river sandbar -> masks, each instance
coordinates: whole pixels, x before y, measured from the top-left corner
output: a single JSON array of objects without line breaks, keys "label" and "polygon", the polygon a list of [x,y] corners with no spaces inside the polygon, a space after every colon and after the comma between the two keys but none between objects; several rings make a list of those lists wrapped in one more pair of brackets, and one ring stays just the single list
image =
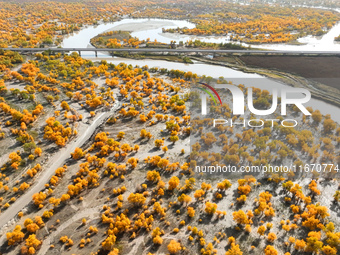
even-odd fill
[{"label": "river sandbar", "polygon": [[175,24],[173,22],[169,21],[147,20],[147,21],[122,24],[117,25],[105,31],[105,32],[112,31],[117,31],[119,30],[124,31],[135,32],[149,30],[157,29],[162,27],[169,26],[175,26]]}]

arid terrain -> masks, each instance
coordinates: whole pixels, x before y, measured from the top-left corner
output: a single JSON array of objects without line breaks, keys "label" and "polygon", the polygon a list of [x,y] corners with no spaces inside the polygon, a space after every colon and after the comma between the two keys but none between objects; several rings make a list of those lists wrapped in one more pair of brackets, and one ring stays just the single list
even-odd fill
[{"label": "arid terrain", "polygon": [[[303,114],[298,107],[289,104],[287,115],[281,113],[282,96],[278,100],[276,110],[268,116],[256,115],[250,112],[247,101],[244,114],[234,114],[232,95],[227,89],[213,89],[216,85],[235,86],[244,96],[251,97],[254,108],[264,110],[274,105],[274,98],[269,90],[232,83],[231,78],[221,75],[214,77],[188,71],[189,67],[202,64],[211,71],[219,65],[227,72],[248,75],[295,88],[305,88],[311,91],[313,101],[336,107],[339,93],[338,74],[339,58],[332,56],[267,56],[171,55],[143,57],[143,65],[132,65],[128,54],[121,64],[105,52],[97,58],[72,52],[66,54],[56,53],[54,48],[86,29],[93,34],[87,43],[97,47],[119,48],[160,47],[170,48],[247,49],[242,43],[293,43],[305,36],[321,36],[329,32],[340,19],[339,13],[333,9],[305,7],[299,0],[289,4],[282,0],[282,5],[260,0],[248,5],[248,1],[128,1],[121,2],[88,1],[80,2],[59,1],[39,2],[0,2],[0,72],[0,254],[95,254],[106,255],[130,254],[227,255],[260,254],[270,255],[309,254],[337,255],[340,249],[339,204],[340,124],[331,118],[338,115],[338,109],[321,114],[318,103],[307,109],[310,114]],[[160,41],[134,38],[132,33],[160,28],[156,35],[168,32],[172,35],[233,36],[222,42],[189,41],[164,43]],[[206,165],[253,169],[276,166],[275,170],[237,173],[198,172],[197,167]],[[104,26],[126,18],[170,18],[174,20],[133,22],[108,28]],[[12,52],[11,48],[43,47],[48,50],[34,53]],[[168,28],[177,20],[192,22],[197,28]],[[214,119],[226,119],[240,124],[213,126]],[[209,115],[201,116],[203,94],[207,97]],[[173,60],[187,71],[167,68]],[[335,1],[323,1],[325,7],[337,8]],[[296,126],[284,125],[286,119],[298,121]],[[261,126],[240,125],[244,120]]]}]

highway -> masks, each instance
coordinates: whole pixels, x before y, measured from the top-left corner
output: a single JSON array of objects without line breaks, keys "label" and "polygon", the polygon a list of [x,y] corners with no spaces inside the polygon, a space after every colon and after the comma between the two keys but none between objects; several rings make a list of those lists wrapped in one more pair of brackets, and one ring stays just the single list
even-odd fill
[{"label": "highway", "polygon": [[79,52],[126,52],[137,53],[141,52],[146,53],[148,52],[153,53],[195,53],[218,54],[245,54],[249,55],[253,54],[258,55],[295,55],[293,56],[300,55],[340,55],[340,51],[284,51],[262,50],[225,50],[217,49],[219,50],[207,49],[190,48],[182,49],[154,48],[93,48],[0,48],[0,50],[9,50],[21,52],[41,52],[49,50],[55,52],[71,52],[75,51]]}]

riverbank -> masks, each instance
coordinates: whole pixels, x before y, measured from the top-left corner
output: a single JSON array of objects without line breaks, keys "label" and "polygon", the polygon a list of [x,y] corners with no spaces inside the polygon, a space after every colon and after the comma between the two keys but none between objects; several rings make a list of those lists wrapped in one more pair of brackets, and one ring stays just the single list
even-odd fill
[{"label": "riverbank", "polygon": [[[303,57],[298,56],[294,57],[288,56],[277,56],[277,61],[272,61],[271,65],[265,66],[263,59],[275,57],[275,56],[242,56],[234,58],[234,63],[222,62],[196,57],[192,57],[192,59],[200,61],[214,65],[218,65],[236,69],[237,70],[247,73],[255,73],[270,78],[274,79],[279,82],[290,86],[307,88],[312,93],[312,97],[320,100],[340,107],[340,84],[338,83],[340,75],[334,68],[336,68],[334,61],[340,61],[339,57],[320,57],[321,58],[319,62],[320,66],[316,70],[312,70],[315,66],[315,62],[319,57],[311,57],[314,61],[308,61],[301,63],[296,63],[295,66],[297,69],[302,70],[305,68],[306,72],[294,72],[290,69],[285,69],[279,66],[280,65],[284,66],[285,64],[281,57],[288,58],[292,63],[293,61]],[[253,57],[255,58],[260,57],[261,60],[254,61],[252,66],[249,62],[243,61],[247,57]],[[333,74],[330,78],[317,78],[312,79],[312,74],[316,75],[322,73],[326,76]],[[327,62],[327,60],[332,59],[333,61]],[[275,68],[275,63],[278,67]],[[330,70],[331,66],[333,70]]]},{"label": "riverbank", "polygon": [[[121,62],[125,62],[142,66],[145,65],[158,67],[163,66],[169,69],[174,69],[193,72],[199,74],[216,78],[222,76],[230,78],[245,78],[266,77],[271,78],[289,86],[302,86],[310,89],[314,99],[320,99],[315,101],[311,101],[309,106],[313,106],[318,105],[318,107],[324,115],[337,112],[340,105],[335,92],[329,90],[336,89],[316,81],[308,81],[303,78],[297,79],[298,74],[292,74],[278,70],[268,70],[264,68],[248,66],[240,59],[226,56],[223,61],[219,60],[220,57],[211,55],[209,59],[201,56],[197,56],[193,54],[187,55],[190,59],[199,61],[202,65],[188,65],[182,61],[181,55],[174,57],[168,55],[148,56],[144,53],[143,56],[123,55]],[[117,28],[117,24],[142,23],[148,19],[124,19],[114,23],[103,25],[96,27],[90,27],[82,30],[77,34],[64,40],[63,47],[67,48],[82,47],[93,47],[90,43],[90,39],[99,34],[110,29]],[[158,40],[156,42],[170,43],[170,39],[163,36],[161,27],[155,30],[145,30],[137,32],[132,32],[130,36],[135,36],[142,40],[150,38],[150,41]],[[98,53],[99,58],[95,58],[94,53],[82,56],[85,58],[93,58],[93,60],[102,59],[106,59],[108,62],[117,63],[118,59],[108,57],[109,54]],[[322,42],[327,42],[330,37],[340,29],[338,24],[327,34],[322,37]],[[162,22],[166,21],[170,21],[181,27],[191,23],[184,20],[161,20]],[[309,44],[295,47],[294,50],[297,49],[303,50],[311,46]],[[260,84],[254,84],[270,91],[270,86],[265,88]],[[202,63],[204,63],[216,66],[211,68]],[[281,50],[281,45],[276,45],[277,49]],[[150,22],[157,22],[157,19],[151,19]],[[206,37],[204,41],[209,42],[210,38]],[[340,119],[333,115],[339,123]],[[222,68],[215,68],[218,64]],[[130,25],[124,27],[130,29]],[[141,26],[134,28],[138,30]],[[335,40],[333,36],[331,43]],[[327,50],[327,47],[322,50]],[[300,82],[304,85],[299,85]]]},{"label": "riverbank", "polygon": [[340,74],[338,71],[338,67],[340,64],[340,58],[336,56],[258,56],[238,56],[239,62],[250,68],[269,70],[266,72],[276,74],[298,78],[303,78],[307,79],[307,87],[312,93],[316,97],[324,101],[340,105]]},{"label": "riverbank", "polygon": [[138,60],[148,59],[155,60],[164,60],[170,62],[184,63],[189,64],[193,64],[193,63],[190,58],[191,57],[184,56],[166,55],[145,55],[133,54],[131,58],[131,55],[127,56],[126,56],[123,54],[115,54],[115,56],[126,58],[130,58]]},{"label": "riverbank", "polygon": [[[258,74],[274,80],[282,84],[294,87],[300,87],[308,89],[312,93],[312,97],[327,103],[340,107],[340,84],[336,82],[340,81],[340,74],[333,68],[336,68],[335,62],[340,60],[338,57],[310,57],[315,61],[306,61],[304,64],[297,61],[308,57],[295,56],[297,57],[287,56],[237,56],[217,57],[216,60],[197,56],[190,55],[188,58],[195,61],[229,68],[246,73],[254,74]],[[147,55],[129,54],[120,54],[116,56],[128,59],[145,60],[164,60],[169,62],[186,63],[190,63],[183,60],[183,56],[165,55],[155,55],[151,54]],[[283,68],[285,64],[282,58],[288,58],[292,62],[296,61],[295,67],[299,70],[305,68],[310,71],[302,72],[293,72],[294,68],[294,65],[287,65],[293,69],[285,69]],[[244,61],[246,57],[263,58],[263,59],[275,57],[276,61],[273,58],[269,66],[265,65],[266,61],[261,60],[255,61],[253,65],[246,61]],[[310,70],[311,69],[315,68],[314,62],[320,58],[319,65],[320,63],[319,70]],[[311,76],[319,74],[324,72],[326,77],[331,77],[329,78],[316,78]],[[327,76],[328,71],[330,76]],[[328,62],[327,60],[333,60]],[[275,69],[275,63],[277,66]],[[257,65],[256,63],[261,63]]]}]

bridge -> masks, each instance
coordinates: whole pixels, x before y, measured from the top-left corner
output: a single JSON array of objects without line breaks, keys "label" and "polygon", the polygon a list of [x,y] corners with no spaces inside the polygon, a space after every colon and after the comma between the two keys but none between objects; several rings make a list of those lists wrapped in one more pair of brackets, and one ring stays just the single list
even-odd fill
[{"label": "bridge", "polygon": [[157,48],[0,48],[0,50],[8,50],[15,51],[23,53],[40,52],[46,51],[59,52],[65,53],[68,52],[78,52],[80,56],[82,52],[94,52],[96,57],[98,52],[108,52],[112,53],[117,52],[142,53],[195,53],[218,54],[228,54],[233,55],[237,54],[248,55],[289,55],[293,56],[302,55],[319,55],[340,56],[340,51],[285,51],[263,50],[227,50],[219,49],[215,50],[211,49],[203,49],[193,48],[179,49]]}]

